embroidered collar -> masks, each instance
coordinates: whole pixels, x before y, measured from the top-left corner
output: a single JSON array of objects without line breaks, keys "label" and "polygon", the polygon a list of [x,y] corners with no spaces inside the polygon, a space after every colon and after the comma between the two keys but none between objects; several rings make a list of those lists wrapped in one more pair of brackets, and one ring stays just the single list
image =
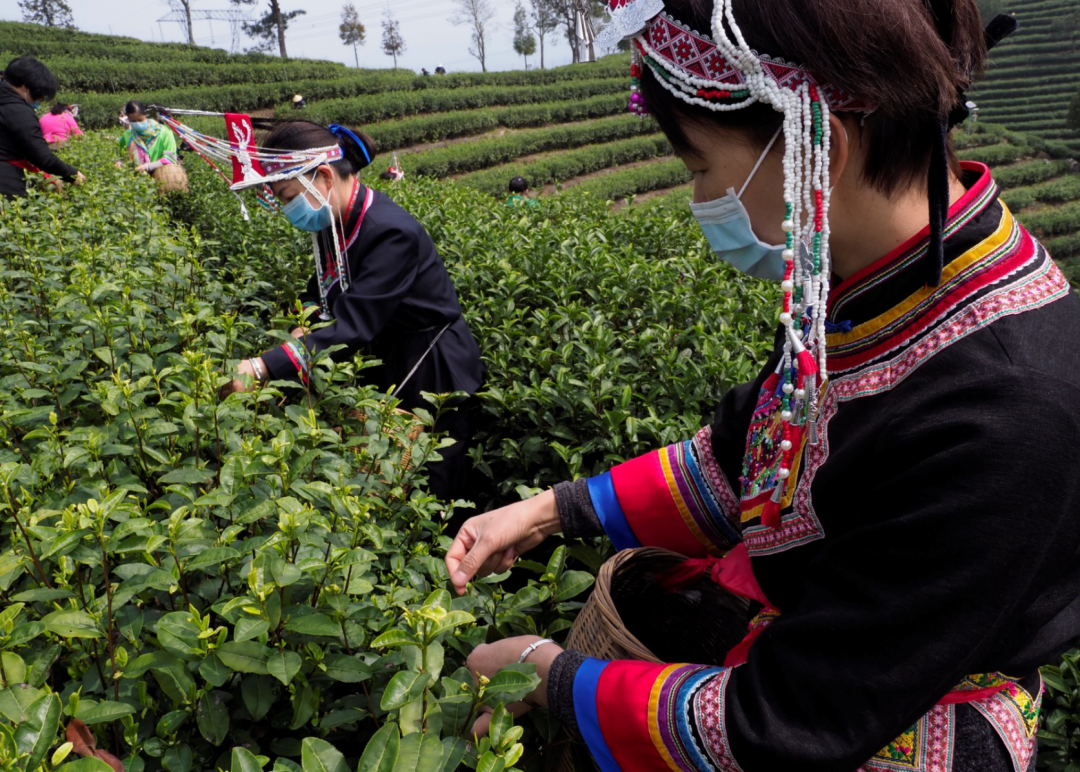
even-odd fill
[{"label": "embroidered collar", "polygon": [[984,164],[964,162],[962,166],[967,193],[951,207],[945,229],[945,267],[939,287],[927,286],[922,264],[928,252],[929,226],[887,255],[833,288],[830,297],[828,317],[833,332],[826,335],[830,368],[836,375],[881,359],[980,298],[988,288],[1019,269],[1031,257],[1033,241],[998,200],[999,189]]}]

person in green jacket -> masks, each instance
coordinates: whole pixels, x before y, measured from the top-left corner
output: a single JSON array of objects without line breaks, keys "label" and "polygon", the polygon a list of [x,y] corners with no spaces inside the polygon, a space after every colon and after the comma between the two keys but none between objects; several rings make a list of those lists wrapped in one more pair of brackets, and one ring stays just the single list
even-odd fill
[{"label": "person in green jacket", "polygon": [[129,127],[120,138],[120,145],[128,154],[136,165],[136,171],[151,173],[162,166],[179,163],[176,135],[169,128],[154,120],[147,117],[145,107],[140,101],[132,100],[125,105],[125,114]]}]

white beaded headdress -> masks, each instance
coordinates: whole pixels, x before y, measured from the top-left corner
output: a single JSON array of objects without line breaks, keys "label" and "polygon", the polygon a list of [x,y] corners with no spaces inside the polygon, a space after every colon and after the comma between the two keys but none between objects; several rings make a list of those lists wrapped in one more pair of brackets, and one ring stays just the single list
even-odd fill
[{"label": "white beaded headdress", "polygon": [[630,110],[643,116],[649,110],[638,88],[643,66],[649,68],[659,85],[684,102],[718,112],[734,111],[761,102],[783,113],[785,218],[782,224],[786,237],[783,306],[778,320],[786,329],[783,358],[778,371],[780,392],[780,436],[775,438],[782,452],[775,491],[761,518],[764,526],[778,527],[782,502],[789,498],[789,479],[803,435],[812,443],[818,442],[819,396],[827,377],[825,336],[826,306],[830,289],[829,214],[830,111],[844,110],[868,113],[872,108],[831,85],[819,83],[806,68],[755,52],[747,43],[732,11],[732,0],[715,0],[711,36],[695,31],[665,11],[661,0],[610,0],[611,25],[597,38],[602,45],[631,38],[633,83]]},{"label": "white beaded headdress", "polygon": [[[268,187],[270,183],[297,178],[322,206],[330,205],[308,178],[308,174],[324,164],[330,164],[344,159],[344,148],[339,144],[303,150],[281,150],[256,147],[249,115],[173,109],[154,106],[163,122],[176,132],[190,147],[224,177],[212,159],[232,163],[233,171],[230,188],[234,193],[252,187],[266,191],[265,199],[273,200]],[[342,225],[337,218],[331,217],[331,240],[334,253],[333,272],[343,292],[352,284],[348,264],[342,249]],[[223,116],[232,139],[220,139],[199,132],[177,120],[177,115]],[[326,295],[328,282],[324,280],[324,268],[319,249],[318,233],[312,233],[312,239],[317,280],[321,296],[322,319],[328,319],[329,304]],[[335,124],[327,128],[331,133],[340,137],[342,132],[348,133],[366,156],[368,151],[361,141],[345,129]],[[246,207],[241,199],[240,204],[245,219],[249,219]]]}]

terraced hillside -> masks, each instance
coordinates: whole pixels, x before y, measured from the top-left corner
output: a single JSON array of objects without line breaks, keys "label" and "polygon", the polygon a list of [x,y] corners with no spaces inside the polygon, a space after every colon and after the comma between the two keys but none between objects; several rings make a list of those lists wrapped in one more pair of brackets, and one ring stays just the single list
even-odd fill
[{"label": "terraced hillside", "polygon": [[[596,63],[533,72],[467,73],[425,78],[403,70],[357,70],[326,62],[299,60],[285,62],[263,55],[231,56],[221,51],[82,34],[60,40],[59,33],[32,25],[0,23],[0,56],[29,51],[42,57],[61,78],[65,99],[81,103],[80,119],[89,128],[111,126],[127,98],[191,109],[260,111],[261,115],[295,116],[287,100],[298,90],[310,101],[304,116],[325,123],[336,121],[364,129],[375,139],[382,152],[367,174],[382,172],[395,152],[407,174],[443,178],[500,197],[511,177],[521,174],[544,195],[560,189],[607,200],[669,198],[672,206],[683,206],[688,194],[688,174],[653,123],[627,114],[627,57],[612,56]],[[990,78],[979,97],[983,116],[970,134],[961,126],[955,136],[963,157],[990,163],[1006,191],[1004,198],[1080,283],[1080,175],[1070,157],[1080,158],[1080,145],[1005,129],[985,122],[996,112],[995,97],[1008,95],[1006,73],[1024,67],[1031,38],[1048,36],[1048,20],[1041,11],[1060,7],[1065,0],[1037,0],[1023,6],[1024,36],[996,53]],[[1029,86],[1035,96],[1067,91],[1055,74],[1046,86]],[[203,129],[218,134],[224,129],[220,119],[192,119]],[[1023,125],[1040,125],[1019,111],[1012,116]],[[1051,42],[1036,50],[1061,53],[1061,44]]]},{"label": "terraced hillside", "polygon": [[1002,198],[1026,227],[1039,237],[1075,284],[1080,284],[1080,165],[1069,156],[1076,155],[1061,142],[1042,140],[1033,135],[1015,132],[999,127],[983,125],[978,133],[968,134],[959,129],[955,137],[962,158],[984,162],[990,165],[997,180],[1003,189]]},{"label": "terraced hillside", "polygon": [[1080,87],[1080,29],[1074,34],[1063,21],[1070,15],[1080,12],[1079,0],[1007,0],[1001,4],[1005,11],[1015,14],[1020,23],[1019,30],[993,50],[985,78],[970,95],[980,107],[980,118],[1020,131],[1032,132],[1045,138],[1065,141],[1080,157],[1080,135],[1065,125],[1070,101]]}]

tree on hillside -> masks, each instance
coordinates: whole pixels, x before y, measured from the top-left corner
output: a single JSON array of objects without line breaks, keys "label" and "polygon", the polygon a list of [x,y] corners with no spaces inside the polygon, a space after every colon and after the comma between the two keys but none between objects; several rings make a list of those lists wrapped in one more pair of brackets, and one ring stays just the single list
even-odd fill
[{"label": "tree on hillside", "polygon": [[[255,39],[256,43],[253,50],[264,51],[271,51],[276,43],[282,60],[288,58],[285,39],[285,32],[290,21],[307,12],[303,10],[297,10],[286,12],[282,10],[279,0],[267,0],[269,9],[265,15],[254,22],[244,24],[243,27],[246,34]],[[260,0],[230,0],[234,5],[256,5]]]},{"label": "tree on hillside", "polygon": [[366,35],[366,28],[361,22],[355,5],[351,2],[343,6],[341,21],[339,28],[339,37],[345,45],[351,45],[354,50],[354,56],[357,68],[359,67],[357,47],[364,44]]},{"label": "tree on hillside", "polygon": [[482,71],[486,72],[486,50],[487,34],[490,30],[490,23],[497,13],[489,0],[453,0],[458,11],[449,19],[453,25],[467,25],[470,29],[470,35],[472,44],[469,49],[469,53],[481,62]]},{"label": "tree on hillside", "polygon": [[534,54],[536,50],[536,39],[532,32],[526,10],[519,2],[515,9],[514,20],[514,32],[513,45],[515,52],[523,56],[526,70],[528,69],[528,56]]},{"label": "tree on hillside", "polygon": [[18,5],[23,14],[23,21],[33,23],[42,24],[49,27],[75,28],[70,7],[64,0],[19,0]]},{"label": "tree on hillside", "polygon": [[558,28],[560,21],[560,17],[557,5],[557,0],[530,0],[532,28],[539,42],[540,62],[540,68],[545,69],[544,45],[546,36]]},{"label": "tree on hillside", "polygon": [[168,0],[168,4],[172,10],[182,13],[182,22],[185,32],[185,36],[189,45],[195,45],[193,33],[193,23],[191,11],[191,4],[192,0]]},{"label": "tree on hillside", "polygon": [[397,67],[397,57],[405,52],[406,46],[400,30],[400,25],[398,21],[392,17],[389,7],[387,7],[386,16],[382,23],[382,49],[385,54],[393,57],[395,70]]}]

